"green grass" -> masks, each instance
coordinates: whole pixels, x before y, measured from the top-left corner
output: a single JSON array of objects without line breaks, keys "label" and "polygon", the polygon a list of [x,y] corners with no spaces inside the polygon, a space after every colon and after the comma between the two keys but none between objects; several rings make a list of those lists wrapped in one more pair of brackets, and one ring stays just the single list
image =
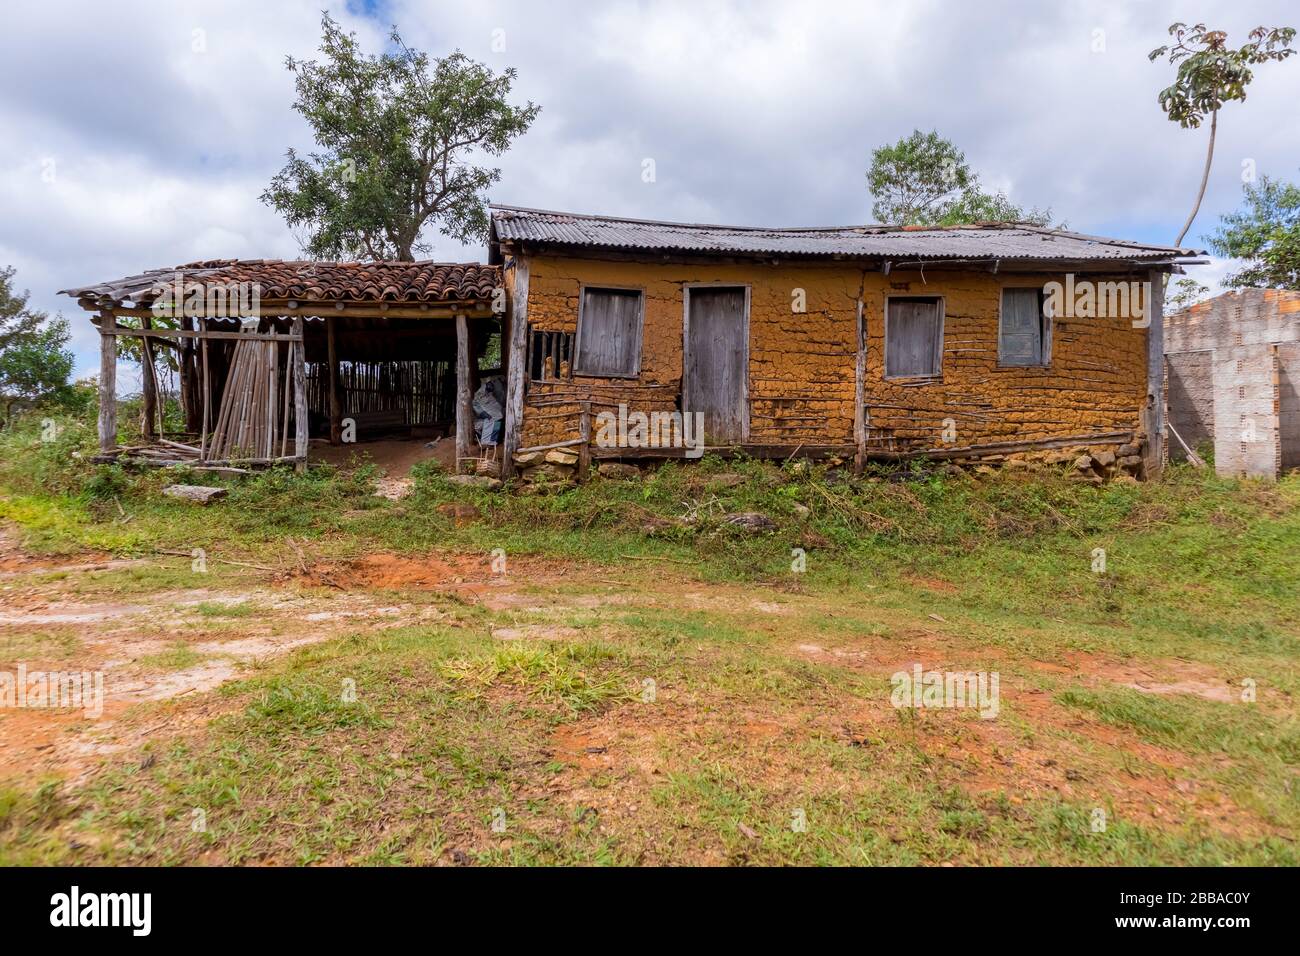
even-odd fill
[{"label": "green grass", "polygon": [[200,654],[183,641],[178,641],[165,651],[150,655],[145,655],[138,659],[139,663],[147,667],[169,670],[183,670],[194,666],[206,659],[204,655]]},{"label": "green grass", "polygon": [[[917,465],[905,476],[710,458],[691,466],[668,464],[638,481],[592,480],[582,486],[508,495],[458,487],[430,467],[417,469],[414,495],[398,504],[374,497],[367,469],[277,470],[230,484],[231,497],[204,509],[159,496],[163,475],[87,466],[70,456],[93,446],[93,432],[71,430],[56,449],[35,444],[23,425],[0,433],[0,513],[31,550],[59,555],[90,549],[130,556],[203,547],[213,556],[294,570],[299,554],[337,564],[368,552],[507,551],[515,590],[539,603],[494,609],[466,595],[414,590],[375,598],[436,611],[434,625],[357,630],[273,661],[220,690],[225,712],[201,734],[159,738],[114,760],[75,794],[30,781],[0,793],[0,861],[422,864],[427,863],[1174,864],[1287,864],[1300,862],[1289,835],[1300,829],[1300,742],[1294,701],[1300,692],[1300,476],[1265,485],[1174,468],[1160,482],[1092,488],[1053,474],[977,481]],[[986,726],[971,714],[897,712],[888,707],[888,666],[918,657],[938,665],[1002,671],[1004,716]],[[197,584],[185,557],[116,570],[37,579],[79,597],[136,600]],[[1259,687],[1256,704],[1139,692],[1094,673],[1094,661],[1158,670],[1176,665]],[[214,594],[195,614],[226,632],[292,612]],[[0,655],[77,653],[61,630],[0,642]],[[210,560],[204,588],[242,587],[267,575]],[[722,522],[734,511],[761,511],[776,523],[773,533],[751,536]],[[490,637],[494,628],[573,628],[565,639],[502,641]],[[165,669],[192,666],[198,655],[182,643],[146,662]],[[452,501],[476,504],[482,519],[458,528],[437,508]],[[528,560],[544,561],[554,580],[529,584]],[[807,573],[791,572],[792,548],[806,551]],[[1106,549],[1106,573],[1092,571],[1093,549]],[[1101,833],[1089,825],[1099,808],[1109,823]],[[194,810],[204,811],[206,830],[192,830]]]}]

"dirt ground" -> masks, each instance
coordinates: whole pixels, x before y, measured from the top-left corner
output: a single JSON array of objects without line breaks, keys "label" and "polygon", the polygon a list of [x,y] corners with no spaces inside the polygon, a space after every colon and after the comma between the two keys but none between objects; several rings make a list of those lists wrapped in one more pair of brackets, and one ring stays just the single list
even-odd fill
[{"label": "dirt ground", "polygon": [[[163,728],[174,731],[205,722],[223,709],[211,691],[292,650],[359,629],[380,630],[443,620],[447,615],[435,605],[400,601],[395,591],[431,590],[466,601],[504,607],[521,602],[509,579],[492,574],[486,559],[431,555],[420,560],[375,553],[352,562],[319,562],[304,572],[278,576],[269,584],[252,577],[247,584],[150,590],[115,598],[110,583],[104,595],[91,598],[85,595],[111,572],[164,565],[184,569],[185,558],[112,560],[90,553],[71,560],[40,559],[23,553],[9,533],[0,531],[0,671],[16,672],[20,663],[27,672],[104,673],[102,715],[90,719],[82,710],[46,707],[0,708],[0,780],[55,775],[77,783],[96,766],[97,758],[135,748]],[[534,582],[552,579],[555,572],[538,562],[520,561],[516,566]]]},{"label": "dirt ground", "polygon": [[[881,633],[807,628],[806,616],[822,611],[815,596],[688,580],[665,568],[610,571],[540,559],[512,559],[509,576],[493,574],[487,556],[369,554],[354,560],[309,560],[300,570],[269,580],[256,575],[199,586],[122,588],[121,576],[167,564],[183,571],[184,558],[123,562],[89,554],[62,561],[37,561],[0,536],[0,670],[103,671],[106,691],[102,718],[51,708],[0,709],[0,783],[58,777],[76,788],[108,760],[121,760],[148,742],[197,732],[236,705],[216,690],[298,649],[352,633],[452,621],[460,607],[488,615],[486,635],[501,646],[556,645],[609,632],[600,616],[618,611],[708,615],[736,622],[754,646],[792,666],[888,684],[890,675],[913,667],[967,669],[973,655],[1002,669],[1002,720],[982,720],[949,710],[919,711],[911,725],[902,724],[887,694],[848,693],[826,684],[814,699],[753,695],[666,680],[655,708],[615,707],[558,724],[538,752],[559,768],[540,793],[582,815],[593,812],[610,833],[636,833],[647,793],[696,772],[701,762],[739,760],[769,788],[794,788],[806,777],[808,747],[874,748],[889,740],[910,740],[937,775],[975,797],[1004,793],[1013,806],[1055,797],[1104,806],[1146,827],[1196,821],[1224,835],[1274,835],[1277,829],[1206,781],[1206,765],[1231,765],[1228,756],[1205,758],[1154,745],[1134,732],[1061,705],[1052,687],[1126,687],[1151,696],[1230,703],[1238,692],[1229,676],[1204,665],[1176,659],[1125,660],[1083,651],[1053,651],[1027,659],[987,645],[978,648],[939,615],[884,615]],[[720,660],[718,649],[688,638],[675,653],[690,668],[706,669]],[[642,862],[681,862],[684,848],[649,841],[638,852]],[[728,862],[715,847],[687,854],[693,862]],[[857,786],[828,768],[819,786]]]},{"label": "dirt ground", "polygon": [[[387,439],[334,446],[325,441],[313,440],[310,446],[310,459],[340,466],[350,465],[354,458],[368,460],[383,470],[387,477],[395,479],[407,477],[415,464],[428,460],[436,461],[450,471],[455,467],[455,438],[453,434],[440,439]],[[432,440],[434,447],[427,447]]]}]

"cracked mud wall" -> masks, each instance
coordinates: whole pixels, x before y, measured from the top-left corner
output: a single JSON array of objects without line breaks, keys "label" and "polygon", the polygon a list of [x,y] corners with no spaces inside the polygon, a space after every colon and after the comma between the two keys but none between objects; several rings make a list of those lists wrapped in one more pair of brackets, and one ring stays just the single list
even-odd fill
[{"label": "cracked mud wall", "polygon": [[[631,287],[645,291],[641,375],[635,380],[578,377],[558,382],[529,382],[521,445],[532,446],[577,437],[579,401],[593,401],[593,414],[625,402],[633,412],[677,409],[683,365],[683,289],[693,283],[750,286],[749,401],[750,443],[777,445],[853,445],[857,304],[862,296],[867,355],[865,382],[869,446],[891,448],[942,447],[945,418],[954,420],[957,445],[1055,438],[1101,432],[1137,430],[1146,391],[1146,330],[1133,327],[1130,317],[1056,319],[1049,368],[1007,368],[998,366],[998,332],[1002,287],[1037,286],[1064,275],[997,275],[986,272],[894,272],[888,276],[847,264],[659,263],[549,257],[530,257],[529,320],[534,329],[575,333],[581,285]],[[940,295],[944,297],[942,376],[936,380],[884,380],[885,303],[890,295]],[[804,312],[792,310],[800,289]],[[1131,281],[1134,275],[1089,278]]]}]

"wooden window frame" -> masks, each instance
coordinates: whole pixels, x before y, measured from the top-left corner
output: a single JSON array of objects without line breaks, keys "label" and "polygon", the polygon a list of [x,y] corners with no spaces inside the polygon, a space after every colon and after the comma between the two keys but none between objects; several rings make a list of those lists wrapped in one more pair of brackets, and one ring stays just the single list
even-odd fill
[{"label": "wooden window frame", "polygon": [[708,282],[690,282],[682,284],[683,314],[682,337],[682,374],[679,395],[679,404],[684,403],[684,397],[687,393],[688,365],[686,358],[689,345],[690,311],[690,293],[692,289],[717,290],[744,289],[744,305],[743,326],[745,346],[745,373],[742,380],[741,410],[742,414],[742,441],[748,442],[750,438],[750,396],[751,392],[750,381],[752,363],[751,312],[752,286],[747,283],[712,281]]},{"label": "wooden window frame", "polygon": [[[646,293],[644,286],[632,286],[589,283],[579,283],[578,312],[575,331],[574,357],[571,372],[572,378],[598,378],[639,379],[642,366]],[[588,291],[637,292],[638,304],[636,332],[635,370],[630,373],[591,373],[582,371],[585,304],[585,295]]]},{"label": "wooden window frame", "polygon": [[[1049,300],[1041,285],[1007,285],[1000,288],[997,333],[997,368],[1002,369],[1043,369],[1050,368],[1052,363],[1052,341],[1054,329],[1054,323],[1051,316],[1047,314],[1046,309]],[[1002,344],[1003,328],[1003,319],[1005,312],[1005,294],[1009,291],[1033,291],[1038,294],[1040,311],[1040,350],[1039,361],[1028,363],[1009,363],[1005,361]]]},{"label": "wooden window frame", "polygon": [[[885,295],[882,367],[883,379],[887,381],[908,381],[937,382],[943,379],[944,338],[946,321],[946,296],[939,294],[901,292]],[[890,374],[888,365],[889,347],[890,303],[896,299],[930,299],[938,302],[939,312],[938,349],[938,372],[924,374]]]}]

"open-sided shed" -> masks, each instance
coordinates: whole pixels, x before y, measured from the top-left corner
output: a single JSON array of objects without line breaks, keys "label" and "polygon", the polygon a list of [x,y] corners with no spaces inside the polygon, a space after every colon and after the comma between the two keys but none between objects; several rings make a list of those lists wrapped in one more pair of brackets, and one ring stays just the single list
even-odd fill
[{"label": "open-sided shed", "polygon": [[158,462],[191,461],[208,469],[285,461],[304,464],[313,434],[337,443],[394,431],[415,435],[455,433],[457,459],[469,460],[473,443],[472,395],[480,373],[479,357],[506,310],[498,266],[425,262],[350,263],[265,260],[210,260],[62,290],[93,315],[101,337],[99,437],[101,456],[117,456],[116,387],[117,338],[140,337],[147,355],[159,347],[175,349],[187,435],[168,437],[154,426],[155,387],[152,361],[143,362],[146,445],[129,452]]}]

